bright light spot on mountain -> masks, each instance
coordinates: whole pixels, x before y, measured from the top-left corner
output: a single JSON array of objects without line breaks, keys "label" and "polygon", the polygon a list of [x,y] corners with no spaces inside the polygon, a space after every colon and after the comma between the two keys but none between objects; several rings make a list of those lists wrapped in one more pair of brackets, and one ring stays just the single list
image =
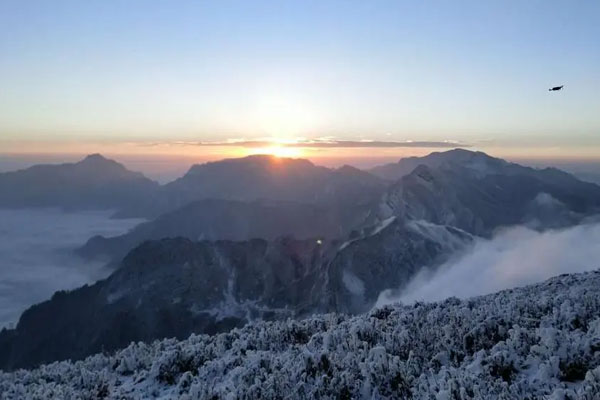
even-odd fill
[{"label": "bright light spot on mountain", "polygon": [[301,148],[293,147],[288,147],[277,145],[273,145],[273,146],[248,149],[248,155],[264,154],[271,155],[278,157],[287,157],[296,158],[303,157],[303,152]]}]

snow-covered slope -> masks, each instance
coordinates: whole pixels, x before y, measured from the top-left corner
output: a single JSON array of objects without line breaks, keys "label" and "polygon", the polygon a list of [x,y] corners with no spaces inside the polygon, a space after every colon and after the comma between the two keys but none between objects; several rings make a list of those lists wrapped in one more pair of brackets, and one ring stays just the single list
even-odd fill
[{"label": "snow-covered slope", "polygon": [[555,399],[597,399],[600,395],[600,271],[582,274],[559,276],[541,284],[463,301],[452,299],[439,303],[388,307],[355,317],[330,314],[299,321],[257,323],[216,336],[194,335],[184,341],[164,340],[149,344],[133,344],[113,355],[95,355],[77,363],[61,362],[43,366],[35,370],[0,374],[0,395],[4,399],[39,398],[187,398],[192,399],[329,398],[504,399],[542,398]]},{"label": "snow-covered slope", "polygon": [[377,210],[372,213],[370,222],[374,224],[394,216],[407,220],[423,220],[440,225],[450,225],[477,236],[490,237],[497,228],[525,224],[535,225],[539,229],[562,227],[575,225],[588,216],[600,213],[600,187],[580,181],[565,173],[549,170],[535,170],[513,164],[503,169],[496,170],[492,167],[497,159],[488,157],[491,165],[486,173],[480,173],[484,168],[474,169],[469,165],[450,163],[435,167],[421,165],[389,187],[382,197]]}]

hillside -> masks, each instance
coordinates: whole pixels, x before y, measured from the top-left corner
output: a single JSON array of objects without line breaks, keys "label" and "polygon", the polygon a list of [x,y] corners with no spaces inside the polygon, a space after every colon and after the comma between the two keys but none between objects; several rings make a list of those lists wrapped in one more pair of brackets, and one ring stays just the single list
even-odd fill
[{"label": "hillside", "polygon": [[216,336],[194,335],[183,341],[169,339],[147,344],[133,344],[113,355],[97,354],[79,362],[57,362],[34,370],[0,374],[0,391],[5,399],[36,398],[185,398],[213,399],[230,398],[263,399],[293,398],[349,398],[481,399],[500,398],[597,399],[600,394],[600,298],[596,295],[600,282],[600,271],[559,276],[540,284],[462,301],[450,299],[440,303],[390,306],[356,317],[332,314],[322,315],[299,321],[260,322]]}]

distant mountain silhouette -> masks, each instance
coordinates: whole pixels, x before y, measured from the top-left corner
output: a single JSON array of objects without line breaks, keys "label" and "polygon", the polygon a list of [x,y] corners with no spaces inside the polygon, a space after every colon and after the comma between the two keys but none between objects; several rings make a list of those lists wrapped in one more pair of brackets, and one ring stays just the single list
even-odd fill
[{"label": "distant mountain silhouette", "polygon": [[54,165],[38,165],[22,170],[0,174],[0,207],[24,208],[29,207],[58,207],[66,209],[115,209],[117,217],[136,217],[141,216],[153,218],[199,200],[216,199],[239,201],[287,201],[324,206],[347,206],[364,205],[376,200],[385,189],[386,184],[376,176],[349,166],[333,169],[316,166],[307,160],[260,155],[225,160],[192,166],[184,176],[162,186],[138,173],[127,170],[123,165],[94,153],[79,162]]},{"label": "distant mountain silhouette", "polygon": [[144,241],[160,239],[168,237],[183,237],[194,240],[244,240],[258,238],[271,240],[277,237],[289,235],[299,239],[314,238],[332,238],[343,237],[365,220],[370,206],[339,207],[278,201],[255,201],[245,202],[229,200],[209,199],[195,201],[173,211],[162,215],[154,220],[139,225],[129,232],[120,236],[109,238],[98,236],[91,238],[77,253],[86,257],[95,258],[105,256],[118,261],[132,249]]},{"label": "distant mountain silhouette", "polygon": [[349,166],[333,169],[317,166],[305,159],[280,158],[268,155],[255,155],[242,158],[229,159],[192,166],[184,176],[162,187],[159,199],[153,206],[155,215],[178,208],[193,201],[205,199],[220,199],[240,201],[271,200],[323,205],[359,205],[368,203],[376,199],[385,189],[386,185],[378,178],[368,173]]},{"label": "distant mountain silhouette", "polygon": [[107,209],[119,209],[124,207],[134,209],[136,204],[154,195],[159,187],[157,183],[145,177],[141,173],[129,171],[123,165],[97,154],[92,154],[78,162],[53,165],[38,165],[19,171],[0,173],[0,207],[20,208],[29,207],[57,207],[72,210]]}]

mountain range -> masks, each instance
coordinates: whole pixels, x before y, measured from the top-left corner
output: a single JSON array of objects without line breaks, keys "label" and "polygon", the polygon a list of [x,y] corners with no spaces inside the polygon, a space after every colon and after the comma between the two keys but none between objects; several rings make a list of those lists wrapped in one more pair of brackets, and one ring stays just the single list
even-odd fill
[{"label": "mountain range", "polygon": [[38,165],[19,171],[0,173],[0,207],[13,208],[40,207],[58,207],[70,210],[113,209],[116,217],[146,217],[153,218],[187,205],[193,201],[215,199],[250,202],[263,200],[302,203],[328,207],[363,206],[376,199],[385,189],[387,183],[372,174],[349,166],[333,169],[317,166],[307,160],[258,155],[193,165],[185,175],[164,185],[160,185],[137,172],[130,171],[121,164],[95,153],[78,162],[55,165]]},{"label": "mountain range", "polygon": [[[386,185],[372,176],[350,167],[331,170],[300,160],[256,156],[195,166],[183,177],[161,189],[181,200],[173,203],[184,202],[181,198],[197,199],[211,195],[216,198],[191,201],[185,205],[163,214],[122,236],[113,238],[94,237],[78,253],[90,258],[106,256],[119,261],[132,248],[146,240],[180,236],[194,240],[210,239],[244,240],[254,238],[272,239],[279,236],[343,238],[364,227],[375,225],[393,216],[403,219],[424,220],[437,224],[455,226],[472,234],[488,237],[499,227],[525,223],[535,228],[556,228],[571,225],[600,210],[600,186],[578,180],[571,175],[553,168],[534,169],[491,157],[483,153],[458,149],[419,158],[411,158],[379,168],[392,170],[400,165],[397,181]],[[229,176],[225,181],[259,180],[271,174],[273,165],[280,166],[284,177],[277,185],[272,182],[280,177],[269,177],[266,184],[256,184],[253,193],[241,189],[236,185],[225,185],[217,189],[217,180],[210,175]],[[295,202],[281,200],[288,192],[284,190],[270,192],[266,187],[285,186],[288,178],[294,182],[291,186],[298,184],[298,176],[306,177]],[[324,181],[333,182],[330,190],[325,190],[318,185]],[[317,192],[320,197],[299,195]],[[243,165],[250,165],[250,171],[244,171]],[[204,196],[202,189],[209,190]],[[405,174],[409,167],[415,167]]]},{"label": "mountain range", "polygon": [[185,338],[192,333],[217,333],[260,319],[303,318],[316,313],[333,312],[356,314],[370,310],[383,290],[400,288],[425,267],[434,269],[481,237],[490,237],[499,228],[523,223],[540,230],[576,224],[600,211],[600,187],[555,169],[532,169],[476,152],[454,150],[375,169],[368,173],[349,167],[331,170],[306,161],[257,156],[193,166],[185,176],[159,188],[143,204],[154,210],[170,209],[118,238],[93,237],[79,252],[89,257],[109,256],[115,271],[106,279],[70,292],[58,292],[49,300],[25,311],[15,329],[0,331],[0,368],[11,369],[67,358],[78,359],[100,351],[112,351],[126,346],[132,341],[149,341],[165,337]]},{"label": "mountain range", "polygon": [[[579,180],[569,174],[553,168],[537,169],[522,166],[489,156],[483,153],[463,150],[455,150],[443,153],[436,153],[422,158],[420,163],[409,173],[402,176],[390,186],[381,199],[377,212],[377,220],[383,220],[395,216],[405,219],[422,219],[433,223],[451,225],[475,235],[489,236],[499,227],[520,224],[528,224],[540,229],[572,225],[584,218],[600,211],[600,186]],[[408,164],[413,165],[418,161],[409,158]]]},{"label": "mountain range", "polygon": [[385,189],[385,183],[374,175],[350,166],[333,169],[317,166],[305,159],[280,158],[268,155],[254,155],[237,159],[229,159],[192,166],[184,176],[164,186],[162,201],[167,201],[160,208],[174,209],[195,200],[210,198],[243,201],[267,200],[288,201],[311,204],[343,206],[365,204],[377,198]]}]

